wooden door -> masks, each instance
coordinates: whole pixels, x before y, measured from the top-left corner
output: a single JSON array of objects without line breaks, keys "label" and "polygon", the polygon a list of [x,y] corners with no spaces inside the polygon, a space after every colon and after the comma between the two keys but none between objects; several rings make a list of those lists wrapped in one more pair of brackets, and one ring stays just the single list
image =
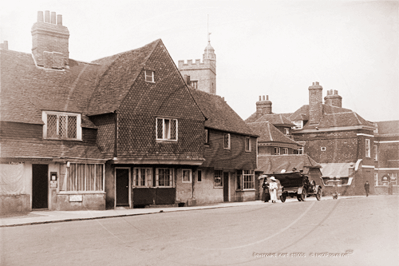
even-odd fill
[{"label": "wooden door", "polygon": [[32,208],[48,208],[48,165],[44,164],[36,164],[32,165]]},{"label": "wooden door", "polygon": [[116,206],[129,206],[129,169],[125,168],[127,169],[116,169]]}]

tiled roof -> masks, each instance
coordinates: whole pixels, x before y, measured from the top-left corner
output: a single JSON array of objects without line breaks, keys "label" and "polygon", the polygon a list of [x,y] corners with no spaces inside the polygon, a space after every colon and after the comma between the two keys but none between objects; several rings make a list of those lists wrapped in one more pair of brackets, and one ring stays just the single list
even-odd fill
[{"label": "tiled roof", "polygon": [[207,119],[205,122],[205,127],[211,128],[219,130],[224,131],[246,135],[257,136],[245,122],[241,118],[226,102],[223,98],[217,95],[210,94],[199,90],[190,88],[190,90],[195,100],[203,113]]},{"label": "tiled roof", "polygon": [[306,174],[310,168],[319,168],[322,166],[307,155],[291,154],[289,155],[258,155],[258,166],[257,171],[262,171],[266,174],[281,173],[282,170],[285,170],[287,172],[291,172],[294,167],[298,171],[303,170],[304,174]]},{"label": "tiled roof", "polygon": [[[323,111],[323,115],[318,125],[312,125],[312,126],[308,124],[304,126],[304,129],[317,127],[320,128],[336,127],[353,126],[360,125],[373,127],[373,123],[366,120],[356,113],[349,109],[345,108],[337,107],[324,104],[322,105]],[[290,116],[290,120],[293,121],[305,120],[309,120],[309,105],[304,105],[300,108]]]},{"label": "tiled roof", "polygon": [[12,140],[6,140],[0,143],[1,157],[6,158],[63,158],[68,159],[72,158],[89,159],[111,159],[113,155],[102,154],[98,148],[94,145],[86,145],[82,143],[77,144],[76,142],[66,141],[56,141]]},{"label": "tiled roof", "polygon": [[256,120],[256,122],[260,122],[267,121],[277,126],[287,126],[291,127],[295,125],[291,122],[291,121],[281,114],[264,114]]},{"label": "tiled roof", "polygon": [[135,50],[132,50],[108,57],[93,61],[93,63],[104,64],[108,66],[106,70],[99,78],[99,80],[88,106],[88,115],[110,113],[118,109],[122,101],[135,82],[137,77],[144,68],[146,62],[157,45],[163,42],[159,39],[155,41]]},{"label": "tiled roof", "polygon": [[395,120],[393,121],[384,121],[376,122],[378,129],[378,133],[375,135],[380,137],[387,136],[399,136],[399,120]]},{"label": "tiled roof", "polygon": [[[34,62],[32,55],[24,53],[7,50],[0,50],[1,70],[1,104],[0,108],[1,114],[1,121],[28,123],[37,124],[43,124],[41,116],[42,110],[60,111],[70,112],[83,113],[89,99],[95,86],[95,81],[100,69],[97,65],[70,60],[70,68],[65,70],[54,70],[37,67]],[[83,119],[82,127],[96,127],[87,119]]]},{"label": "tiled roof", "polygon": [[298,143],[291,139],[286,136],[271,123],[266,121],[261,121],[263,122],[259,122],[247,123],[248,125],[252,130],[255,134],[259,135],[258,142],[276,142],[283,143],[294,144],[299,146]]}]

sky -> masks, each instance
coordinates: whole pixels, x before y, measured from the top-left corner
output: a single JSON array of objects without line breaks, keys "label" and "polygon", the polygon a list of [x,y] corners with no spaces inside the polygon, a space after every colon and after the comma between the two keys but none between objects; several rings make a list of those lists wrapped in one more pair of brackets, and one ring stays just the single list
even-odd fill
[{"label": "sky", "polygon": [[206,1],[202,0],[144,0],[94,0],[50,0],[21,0],[17,1],[3,0],[0,4],[0,41],[8,40],[9,50],[31,53],[32,43],[31,28],[37,19],[37,11],[49,10],[63,15],[63,23],[70,31],[69,46],[70,58],[82,61],[90,61],[140,47],[161,38],[177,66],[178,60],[201,59],[208,40],[208,33],[217,58],[217,94],[223,97],[242,119],[246,119],[256,111],[256,103],[261,95],[269,95],[274,113],[291,113],[309,102],[308,87],[317,80],[323,88],[323,98],[329,90],[337,90],[342,99],[342,107],[350,109],[369,121],[399,120],[399,1],[321,1],[311,1],[291,0],[287,1],[219,0]]}]

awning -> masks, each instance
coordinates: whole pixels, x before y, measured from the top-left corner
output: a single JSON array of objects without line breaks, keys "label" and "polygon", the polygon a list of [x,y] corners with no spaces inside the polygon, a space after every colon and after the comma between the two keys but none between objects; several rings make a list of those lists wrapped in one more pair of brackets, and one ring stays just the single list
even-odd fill
[{"label": "awning", "polygon": [[329,163],[325,164],[321,163],[322,169],[321,167],[322,177],[336,178],[349,177],[350,175],[350,169],[353,168],[354,163]]}]

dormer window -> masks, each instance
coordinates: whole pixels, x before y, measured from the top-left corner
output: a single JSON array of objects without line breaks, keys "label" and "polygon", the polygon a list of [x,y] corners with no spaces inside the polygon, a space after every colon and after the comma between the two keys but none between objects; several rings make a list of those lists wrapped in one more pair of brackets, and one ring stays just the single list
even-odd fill
[{"label": "dormer window", "polygon": [[198,89],[198,81],[195,80],[190,82],[191,87],[195,88],[193,89]]},{"label": "dormer window", "polygon": [[293,128],[298,129],[302,129],[304,124],[304,121],[302,120],[298,120],[300,121],[296,121],[292,122],[295,124],[295,127]]},{"label": "dormer window", "polygon": [[74,140],[81,140],[82,138],[81,119],[81,115],[72,113],[56,112],[47,112],[42,112],[42,119],[44,123],[43,130],[43,139],[51,139]]},{"label": "dormer window", "polygon": [[145,80],[146,82],[150,82],[154,83],[155,81],[154,76],[154,74],[155,76],[154,71],[148,70],[143,71],[145,72]]}]

